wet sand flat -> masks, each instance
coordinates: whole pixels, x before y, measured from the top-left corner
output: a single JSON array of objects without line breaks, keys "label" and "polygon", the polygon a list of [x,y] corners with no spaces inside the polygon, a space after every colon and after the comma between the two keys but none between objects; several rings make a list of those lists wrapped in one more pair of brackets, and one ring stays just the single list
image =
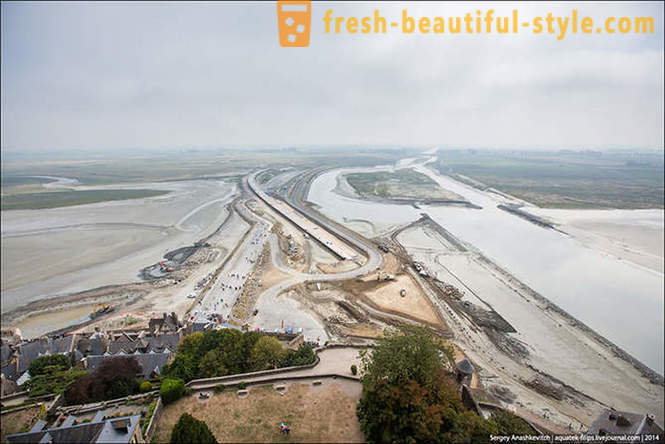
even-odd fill
[{"label": "wet sand flat", "polygon": [[189,181],[109,186],[113,188],[149,188],[171,191],[165,195],[150,198],[100,203],[42,210],[26,210],[2,211],[2,313],[6,312],[32,301],[108,285],[139,281],[138,270],[160,260],[166,252],[191,244],[213,232],[224,220],[227,214],[223,207],[232,199],[236,191],[234,184],[210,180]]}]

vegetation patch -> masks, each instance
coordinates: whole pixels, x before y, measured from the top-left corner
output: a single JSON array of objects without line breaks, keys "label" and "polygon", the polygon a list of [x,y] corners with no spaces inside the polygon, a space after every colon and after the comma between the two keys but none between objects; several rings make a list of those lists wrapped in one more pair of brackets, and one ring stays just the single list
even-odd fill
[{"label": "vegetation patch", "polygon": [[140,189],[138,190],[76,190],[19,194],[3,195],[1,201],[1,210],[43,209],[72,206],[102,202],[143,198],[152,197],[167,194],[169,191]]},{"label": "vegetation patch", "polygon": [[491,434],[535,434],[534,430],[526,430],[520,422],[505,414],[487,420],[464,407],[452,374],[446,370],[446,361],[452,363],[453,351],[449,345],[426,329],[413,327],[403,327],[400,332],[386,335],[373,350],[361,352],[361,369],[363,392],[357,407],[357,413],[367,442],[487,442]]},{"label": "vegetation patch", "polygon": [[313,363],[316,359],[316,355],[311,346],[303,344],[296,350],[286,349],[276,338],[257,332],[242,332],[232,329],[223,329],[194,333],[185,337],[179,345],[177,354],[173,362],[163,368],[163,374],[168,377],[181,379],[186,382],[194,379],[216,377]]},{"label": "vegetation patch", "polygon": [[344,176],[348,183],[361,197],[368,198],[401,199],[406,200],[419,199],[463,202],[463,198],[455,193],[443,189],[433,180],[427,176],[412,169],[401,169],[394,172],[385,171],[366,173],[351,173]]},{"label": "vegetation patch", "polygon": [[626,209],[649,208],[664,208],[664,171],[662,154],[582,151],[536,152],[520,152],[465,150],[438,151],[438,168],[441,173],[450,175],[479,188],[491,187],[542,207],[559,208],[622,208]]}]

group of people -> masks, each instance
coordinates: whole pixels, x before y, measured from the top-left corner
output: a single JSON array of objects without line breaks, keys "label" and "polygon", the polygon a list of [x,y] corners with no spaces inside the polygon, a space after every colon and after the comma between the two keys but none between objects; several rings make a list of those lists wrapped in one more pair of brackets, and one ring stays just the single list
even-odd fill
[{"label": "group of people", "polygon": [[282,433],[287,435],[290,433],[290,429],[285,422],[282,422],[280,425],[281,434]]}]

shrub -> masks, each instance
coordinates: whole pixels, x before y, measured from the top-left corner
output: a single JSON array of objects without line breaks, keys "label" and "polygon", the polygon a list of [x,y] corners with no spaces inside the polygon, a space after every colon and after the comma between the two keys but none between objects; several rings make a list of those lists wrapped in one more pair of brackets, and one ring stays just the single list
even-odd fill
[{"label": "shrub", "polygon": [[282,345],[275,337],[269,336],[261,336],[256,342],[252,348],[251,353],[251,363],[256,370],[265,370],[277,368],[287,355],[286,351]]},{"label": "shrub", "polygon": [[178,379],[166,378],[162,383],[160,390],[160,395],[164,403],[164,404],[168,404],[180,398],[184,394],[185,390],[184,380]]},{"label": "shrub", "polygon": [[86,371],[74,369],[61,370],[56,366],[49,366],[49,371],[30,378],[25,385],[30,391],[29,397],[33,397],[56,393],[56,394],[65,392],[80,379],[86,377]]},{"label": "shrub", "polygon": [[350,369],[352,374],[355,375],[357,375],[357,371],[358,371],[357,367],[354,363],[354,365],[351,365]]},{"label": "shrub", "polygon": [[281,363],[281,367],[285,367],[305,365],[314,363],[316,360],[316,354],[313,348],[308,344],[301,344],[297,350],[288,350],[286,356]]},{"label": "shrub", "polygon": [[498,430],[498,434],[503,435],[533,435],[537,434],[528,423],[510,411],[501,410],[493,412],[489,420],[495,424],[496,424]]},{"label": "shrub", "polygon": [[28,370],[31,377],[40,375],[58,370],[68,370],[71,366],[70,358],[68,356],[59,354],[53,355],[41,356],[31,363]]},{"label": "shrub", "polygon": [[172,431],[170,442],[171,444],[190,443],[217,444],[217,441],[205,422],[199,420],[184,412],[174,427]]},{"label": "shrub", "polygon": [[238,389],[244,390],[245,388],[246,390],[246,383],[244,382],[240,382],[238,385]]},{"label": "shrub", "polygon": [[222,384],[220,384],[214,387],[214,392],[218,394],[224,392],[225,388],[226,387]]},{"label": "shrub", "polygon": [[143,393],[149,392],[153,389],[152,384],[148,381],[142,381],[139,387],[140,392]]}]

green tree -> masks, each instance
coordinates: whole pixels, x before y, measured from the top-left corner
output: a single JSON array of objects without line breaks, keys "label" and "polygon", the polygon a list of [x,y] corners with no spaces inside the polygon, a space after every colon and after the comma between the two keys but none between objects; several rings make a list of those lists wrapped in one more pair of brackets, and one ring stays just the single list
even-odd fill
[{"label": "green tree", "polygon": [[492,422],[497,426],[497,434],[506,435],[538,435],[528,423],[510,411],[500,410],[492,413],[490,420]]},{"label": "green tree", "polygon": [[304,365],[311,364],[316,361],[316,354],[314,350],[310,345],[306,344],[301,344],[297,350],[288,350],[286,355],[280,367],[284,367]]},{"label": "green tree", "polygon": [[191,443],[210,444],[217,444],[217,441],[205,422],[199,420],[187,413],[183,413],[174,427],[172,431],[170,442],[172,444],[187,444]]},{"label": "green tree", "polygon": [[183,338],[178,347],[178,353],[183,355],[187,355],[195,359],[200,359],[205,353],[203,352],[202,345],[204,337],[204,333],[200,332],[195,332]]},{"label": "green tree", "polygon": [[86,376],[87,371],[74,369],[61,370],[56,366],[47,366],[50,370],[30,378],[26,383],[26,385],[30,392],[30,397],[40,396],[55,393],[62,393],[69,389],[69,387],[76,383],[79,378]]},{"label": "green tree", "polygon": [[160,395],[164,404],[168,404],[180,398],[184,394],[185,390],[185,385],[183,380],[179,379],[166,378],[162,382],[160,390]]},{"label": "green tree", "polygon": [[31,377],[52,372],[56,370],[66,370],[71,368],[71,362],[68,356],[60,354],[53,355],[41,356],[31,363],[28,370]]},{"label": "green tree", "polygon": [[226,366],[227,362],[227,354],[219,349],[214,349],[207,352],[199,364],[199,377],[206,378],[228,375],[228,370]]},{"label": "green tree", "polygon": [[144,381],[140,383],[139,390],[142,393],[144,393],[152,391],[153,388],[151,383],[148,381]]},{"label": "green tree", "polygon": [[452,360],[452,348],[442,340],[436,337],[427,329],[416,327],[404,327],[397,333],[389,334],[379,341],[379,345],[370,351],[361,351],[361,375],[363,375],[363,385],[374,385],[381,381],[385,381],[392,385],[405,384],[411,379],[426,387],[433,383],[439,376],[443,370],[445,361]]},{"label": "green tree", "polygon": [[271,336],[261,336],[252,348],[251,359],[255,370],[264,370],[278,368],[280,364],[286,355],[286,351],[280,342],[275,338]]},{"label": "green tree", "polygon": [[361,353],[361,369],[363,392],[357,407],[357,414],[367,442],[485,442],[490,433],[496,433],[497,426],[472,412],[464,409],[453,378],[446,371],[444,363],[452,358],[452,351],[449,346],[426,329],[405,327],[399,333],[387,335],[371,352]]},{"label": "green tree", "polygon": [[194,357],[191,354],[179,352],[171,363],[164,366],[162,373],[166,376],[183,380],[187,382],[197,377],[198,373],[196,361]]}]

